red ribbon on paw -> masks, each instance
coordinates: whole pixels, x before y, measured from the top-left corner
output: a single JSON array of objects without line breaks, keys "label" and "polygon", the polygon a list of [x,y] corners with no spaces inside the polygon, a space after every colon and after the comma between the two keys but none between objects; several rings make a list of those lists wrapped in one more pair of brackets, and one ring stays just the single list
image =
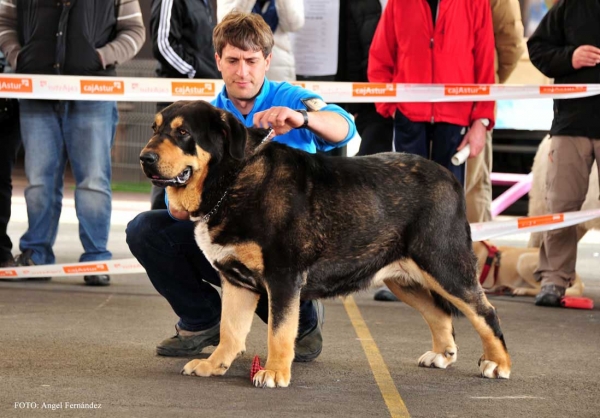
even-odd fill
[{"label": "red ribbon on paw", "polygon": [[258,355],[256,355],[253,360],[251,367],[250,374],[250,380],[253,381],[253,379],[256,373],[261,370],[264,370],[260,363],[260,359]]}]

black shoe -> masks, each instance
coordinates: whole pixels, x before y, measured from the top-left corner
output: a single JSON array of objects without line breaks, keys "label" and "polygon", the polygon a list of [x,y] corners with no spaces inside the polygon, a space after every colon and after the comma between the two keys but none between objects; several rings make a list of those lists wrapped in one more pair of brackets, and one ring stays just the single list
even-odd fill
[{"label": "black shoe", "polygon": [[[27,249],[15,258],[15,265],[18,267],[36,266],[36,263],[32,260],[33,250]],[[18,279],[33,281],[47,281],[51,280],[51,277],[24,277]]]},{"label": "black shoe", "polygon": [[375,292],[374,296],[374,300],[378,301],[382,301],[399,302],[400,300],[386,287],[381,287]]},{"label": "black shoe", "polygon": [[6,268],[17,267],[17,265],[13,257],[6,260],[1,262],[0,263],[0,268]]},{"label": "black shoe", "polygon": [[90,286],[106,286],[110,285],[110,276],[108,275],[87,275],[89,276],[84,276],[84,279],[85,285]]},{"label": "black shoe", "polygon": [[566,291],[565,287],[554,285],[542,285],[541,289],[535,299],[535,305],[539,306],[556,307],[561,307],[561,300],[564,296]]},{"label": "black shoe", "polygon": [[317,322],[314,327],[298,335],[295,342],[295,353],[294,362],[311,362],[319,356],[322,350],[322,335],[321,330],[324,323],[324,307],[321,302],[317,300],[313,300],[312,302],[317,314]]},{"label": "black shoe", "polygon": [[161,356],[178,357],[184,357],[193,356],[201,353],[204,348],[210,346],[218,346],[220,339],[220,323],[206,330],[194,334],[196,335],[184,336],[180,335],[180,330],[176,325],[176,333],[174,336],[163,341],[156,347],[156,353]]}]

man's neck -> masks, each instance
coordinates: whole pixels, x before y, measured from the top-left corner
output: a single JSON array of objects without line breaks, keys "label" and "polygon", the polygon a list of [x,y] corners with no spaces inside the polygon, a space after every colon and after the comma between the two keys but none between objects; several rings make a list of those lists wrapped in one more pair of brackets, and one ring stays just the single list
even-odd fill
[{"label": "man's neck", "polygon": [[255,102],[255,98],[254,98],[250,100],[247,100],[230,99],[233,104],[237,110],[239,110],[241,114],[245,116],[249,114],[253,107]]}]

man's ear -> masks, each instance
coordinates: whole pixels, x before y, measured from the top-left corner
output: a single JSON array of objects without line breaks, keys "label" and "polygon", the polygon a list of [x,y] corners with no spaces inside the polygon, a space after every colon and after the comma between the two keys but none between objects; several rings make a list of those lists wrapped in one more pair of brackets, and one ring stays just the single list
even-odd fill
[{"label": "man's ear", "polygon": [[242,160],[245,155],[245,149],[247,138],[247,131],[245,126],[232,114],[228,112],[225,112],[225,131],[229,144],[229,153],[231,157],[237,160]]}]

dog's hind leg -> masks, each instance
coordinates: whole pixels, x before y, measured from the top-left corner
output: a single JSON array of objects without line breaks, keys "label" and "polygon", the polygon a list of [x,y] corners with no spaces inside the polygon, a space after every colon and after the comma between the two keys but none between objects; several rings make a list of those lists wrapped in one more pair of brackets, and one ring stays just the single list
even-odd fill
[{"label": "dog's hind leg", "polygon": [[256,387],[287,387],[291,379],[291,367],[294,357],[294,344],[298,332],[300,299],[300,289],[290,291],[289,287],[281,284],[283,279],[278,286],[268,289],[269,299],[268,342],[268,355],[264,370],[257,372],[252,380]]},{"label": "dog's hind leg", "polygon": [[208,377],[208,376],[225,374],[233,361],[245,351],[245,341],[250,330],[259,295],[248,290],[231,284],[222,276],[222,309],[220,331],[220,343],[208,359],[198,359],[188,362],[182,370],[182,374]]},{"label": "dog's hind leg", "polygon": [[432,350],[425,353],[419,358],[418,362],[419,366],[444,369],[456,362],[458,348],[455,343],[451,314],[440,307],[436,305],[434,298],[430,291],[420,286],[408,287],[403,287],[392,279],[389,279],[384,281],[391,291],[402,301],[408,305],[419,311],[429,326],[432,337]]},{"label": "dog's hind leg", "polygon": [[471,286],[465,289],[455,286],[442,287],[439,281],[424,272],[424,277],[431,289],[450,302],[463,313],[470,321],[480,336],[485,351],[479,362],[479,366],[482,377],[491,378],[509,378],[510,374],[511,363],[495,309],[489,302],[483,290],[474,277]]}]

